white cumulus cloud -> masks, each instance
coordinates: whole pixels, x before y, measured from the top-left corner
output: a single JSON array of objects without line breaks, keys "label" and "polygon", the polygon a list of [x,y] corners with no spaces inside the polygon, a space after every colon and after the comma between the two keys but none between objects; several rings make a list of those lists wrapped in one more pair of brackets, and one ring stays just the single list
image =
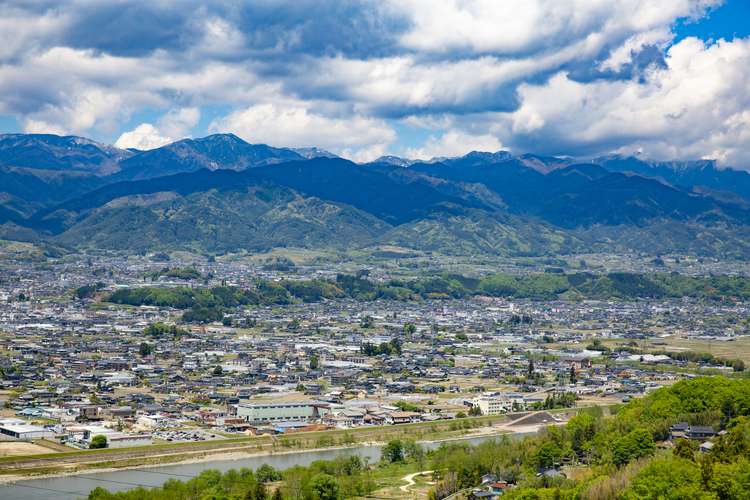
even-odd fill
[{"label": "white cumulus cloud", "polygon": [[726,164],[750,166],[750,73],[750,40],[720,41],[708,44],[694,38],[686,38],[669,49],[666,59],[667,68],[651,70],[644,83],[635,80],[615,81],[602,80],[585,83],[573,81],[564,73],[559,73],[542,85],[524,85],[520,87],[521,105],[515,113],[497,119],[511,120],[514,134],[507,139],[531,147],[542,138],[553,142],[541,146],[545,148],[567,148],[584,154],[602,152],[602,146],[611,148],[607,152],[625,152],[642,151],[645,156],[660,159],[682,158],[686,159],[715,158]]},{"label": "white cumulus cloud", "polygon": [[251,143],[265,143],[277,146],[308,147],[320,147],[338,154],[346,151],[351,154],[352,150],[392,142],[396,136],[395,131],[385,121],[356,115],[340,118],[330,118],[318,113],[308,111],[306,108],[271,104],[260,104],[236,111],[226,117],[213,121],[208,130],[213,133],[233,133]]},{"label": "white cumulus cloud", "polygon": [[720,6],[725,0],[633,0],[618,2],[607,0],[420,0],[392,0],[397,8],[407,12],[414,22],[413,27],[400,38],[405,46],[423,51],[440,53],[459,50],[475,53],[520,54],[541,50],[562,50],[581,41],[586,42],[580,47],[594,50],[611,41],[629,39],[632,34],[649,31],[659,27],[667,27],[678,18],[696,18],[705,14],[706,9]]},{"label": "white cumulus cloud", "polygon": [[131,131],[123,133],[119,138],[115,145],[120,148],[133,148],[141,150],[147,150],[154,149],[179,140],[189,137],[188,133],[190,129],[196,125],[200,119],[200,111],[196,108],[184,108],[177,110],[171,110],[157,120],[158,127],[148,123],[143,123]]},{"label": "white cumulus cloud", "polygon": [[115,144],[119,148],[123,149],[132,148],[142,150],[149,150],[158,148],[173,142],[169,137],[163,136],[157,128],[147,122],[140,125],[133,130],[122,134]]},{"label": "white cumulus cloud", "polygon": [[503,149],[501,142],[495,137],[489,134],[481,135],[471,135],[462,130],[453,129],[445,133],[438,140],[433,134],[428,138],[422,148],[408,148],[405,153],[406,157],[414,159],[422,159],[426,160],[435,157],[451,157],[462,156],[472,151],[483,151],[496,152]]},{"label": "white cumulus cloud", "polygon": [[46,123],[46,122],[29,119],[23,125],[24,132],[30,134],[45,134],[66,135],[67,133],[65,129],[59,125]]},{"label": "white cumulus cloud", "polygon": [[171,110],[165,115],[159,118],[158,122],[160,131],[173,140],[179,140],[189,136],[189,131],[199,122],[201,114],[199,108],[183,108],[178,110]]}]

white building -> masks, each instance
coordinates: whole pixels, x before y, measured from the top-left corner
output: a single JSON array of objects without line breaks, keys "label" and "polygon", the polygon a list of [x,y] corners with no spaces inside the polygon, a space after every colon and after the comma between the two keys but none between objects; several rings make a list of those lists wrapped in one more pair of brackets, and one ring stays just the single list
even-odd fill
[{"label": "white building", "polygon": [[70,422],[75,420],[75,416],[66,410],[59,408],[43,408],[41,412],[41,416],[48,419],[52,420],[56,420],[62,422]]},{"label": "white building", "polygon": [[507,412],[511,410],[512,403],[510,399],[502,395],[498,392],[485,392],[471,400],[474,406],[475,407],[479,407],[483,415],[492,415]]},{"label": "white building", "polygon": [[20,440],[42,439],[49,438],[54,438],[55,434],[54,430],[48,430],[37,426],[31,425],[25,420],[14,418],[0,418],[0,435],[9,438]]},{"label": "white building", "polygon": [[138,424],[153,428],[157,428],[166,427],[169,422],[169,417],[162,415],[144,415],[139,417],[137,421]]},{"label": "white building", "polygon": [[119,435],[111,435],[107,437],[108,448],[122,448],[131,447],[153,445],[153,440],[152,435],[128,435],[123,434]]},{"label": "white building", "polygon": [[152,435],[142,435],[136,434],[130,435],[124,434],[108,428],[95,426],[77,426],[67,428],[69,442],[87,449],[95,436],[102,435],[107,439],[107,448],[121,448],[137,446],[153,445],[153,439]]}]

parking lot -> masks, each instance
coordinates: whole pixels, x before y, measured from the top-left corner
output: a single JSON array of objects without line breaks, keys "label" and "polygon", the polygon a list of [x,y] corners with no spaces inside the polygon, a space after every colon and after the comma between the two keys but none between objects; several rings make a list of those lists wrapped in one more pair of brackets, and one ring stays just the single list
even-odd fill
[{"label": "parking lot", "polygon": [[165,431],[157,430],[152,433],[154,438],[170,442],[194,442],[220,439],[224,439],[224,437],[211,432],[198,429],[176,429]]}]

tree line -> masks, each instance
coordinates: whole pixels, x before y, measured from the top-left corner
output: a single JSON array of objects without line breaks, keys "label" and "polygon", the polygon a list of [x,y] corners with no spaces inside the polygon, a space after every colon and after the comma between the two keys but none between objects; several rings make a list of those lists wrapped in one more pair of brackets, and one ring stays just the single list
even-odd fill
[{"label": "tree line", "polygon": [[[407,281],[396,279],[381,283],[369,280],[366,274],[349,275],[340,273],[334,280],[312,280],[271,282],[258,280],[248,289],[224,286],[205,288],[178,287],[170,289],[147,287],[119,290],[108,295],[102,300],[121,304],[172,307],[180,309],[229,308],[241,305],[275,305],[288,304],[296,300],[309,303],[340,298],[350,298],[361,301],[387,300],[404,301],[463,299],[475,296],[488,296],[518,299],[551,300],[563,297],[587,299],[623,299],[652,298],[657,299],[689,297],[699,299],[720,301],[727,300],[750,301],[750,279],[743,276],[683,276],[676,273],[664,274],[611,273],[602,275],[591,273],[549,273],[520,276],[511,274],[491,274],[480,279],[447,272],[427,279]],[[73,292],[77,296],[89,296],[97,290],[83,287]]]}]

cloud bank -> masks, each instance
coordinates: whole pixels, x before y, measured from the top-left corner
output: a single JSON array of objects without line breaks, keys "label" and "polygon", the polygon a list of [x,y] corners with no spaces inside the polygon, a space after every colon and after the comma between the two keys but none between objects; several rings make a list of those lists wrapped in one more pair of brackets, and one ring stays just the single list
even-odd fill
[{"label": "cloud bank", "polygon": [[[84,0],[28,2],[11,0],[0,5],[0,114],[15,116],[23,131],[113,137],[119,146],[149,149],[186,137],[229,131],[251,142],[294,147],[319,146],[361,161],[384,153],[417,157],[462,155],[473,149],[509,149],[514,153],[590,156],[638,151],[655,159],[715,158],[724,164],[750,169],[750,40],[746,38],[707,40],[687,38],[674,42],[677,26],[704,18],[723,5],[723,0],[523,0],[278,1],[128,1],[108,3]],[[229,111],[210,117],[206,110],[215,105]],[[131,120],[150,113],[148,121]],[[422,134],[403,134],[405,128]]]}]

